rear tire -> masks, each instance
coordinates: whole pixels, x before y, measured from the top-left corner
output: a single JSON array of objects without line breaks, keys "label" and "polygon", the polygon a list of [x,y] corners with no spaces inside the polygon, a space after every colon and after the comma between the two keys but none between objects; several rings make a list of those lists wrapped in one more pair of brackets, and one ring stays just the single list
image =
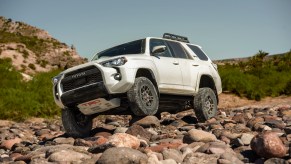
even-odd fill
[{"label": "rear tire", "polygon": [[153,115],[158,111],[159,103],[159,99],[156,88],[153,84],[148,78],[144,77],[139,77],[135,79],[135,82],[131,89],[127,92],[127,96],[130,103],[130,107],[132,111],[136,116],[140,116]]},{"label": "rear tire", "polygon": [[92,128],[92,118],[83,114],[77,109],[66,108],[68,109],[62,109],[62,122],[65,130],[68,135],[75,138],[81,138],[89,136]]},{"label": "rear tire", "polygon": [[196,116],[199,122],[204,122],[209,119],[217,115],[217,101],[216,96],[214,92],[211,88],[200,88],[198,93],[194,98],[193,105]]}]

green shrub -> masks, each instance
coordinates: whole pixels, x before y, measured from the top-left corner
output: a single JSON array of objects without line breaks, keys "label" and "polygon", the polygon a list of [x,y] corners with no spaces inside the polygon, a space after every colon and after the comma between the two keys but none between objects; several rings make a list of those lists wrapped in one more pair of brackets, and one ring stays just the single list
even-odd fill
[{"label": "green shrub", "polygon": [[240,96],[246,97],[250,99],[259,100],[264,97],[269,96],[275,97],[284,94],[290,94],[291,86],[291,51],[281,56],[271,57],[267,60],[264,59],[268,53],[261,51],[253,57],[248,61],[243,63],[233,64],[234,65],[227,64],[219,67],[219,71],[222,81],[224,91],[229,91],[236,94]]},{"label": "green shrub", "polygon": [[25,49],[22,53],[24,58],[27,59],[29,55],[28,51],[26,50]]},{"label": "green shrub", "polygon": [[33,70],[37,69],[36,68],[34,64],[31,63],[27,66]]},{"label": "green shrub", "polygon": [[60,72],[60,70],[55,70],[50,72],[42,73],[37,74],[32,81],[24,82],[20,73],[13,68],[11,64],[11,59],[0,59],[0,86],[6,86],[4,87],[0,87],[0,119],[4,119],[15,120],[19,121],[31,117],[52,117],[60,114],[60,110],[54,102],[52,94],[52,89],[51,78]]}]

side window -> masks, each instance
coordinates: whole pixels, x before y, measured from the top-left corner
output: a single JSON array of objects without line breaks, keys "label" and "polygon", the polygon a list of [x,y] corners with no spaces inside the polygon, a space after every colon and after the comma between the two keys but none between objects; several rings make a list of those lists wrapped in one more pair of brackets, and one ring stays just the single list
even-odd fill
[{"label": "side window", "polygon": [[192,45],[187,45],[197,56],[200,60],[202,60],[207,61],[208,59],[208,58],[205,54],[199,47]]},{"label": "side window", "polygon": [[181,44],[177,42],[166,41],[169,45],[171,49],[174,54],[175,57],[177,58],[181,58],[188,59],[188,56]]},{"label": "side window", "polygon": [[151,39],[150,42],[150,53],[152,54],[153,49],[155,46],[159,46],[163,45],[167,47],[165,52],[159,54],[159,56],[168,57],[173,57],[170,51],[168,46],[167,45],[164,41],[165,40],[155,39]]}]

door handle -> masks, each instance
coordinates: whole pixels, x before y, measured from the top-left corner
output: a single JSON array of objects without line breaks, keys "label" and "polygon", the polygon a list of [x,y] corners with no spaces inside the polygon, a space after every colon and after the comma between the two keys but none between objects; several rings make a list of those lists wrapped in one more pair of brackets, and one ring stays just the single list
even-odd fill
[{"label": "door handle", "polygon": [[173,64],[175,65],[179,65],[179,62],[178,61],[174,61]]},{"label": "door handle", "polygon": [[199,66],[199,64],[192,64],[192,66],[196,66],[195,67]]}]

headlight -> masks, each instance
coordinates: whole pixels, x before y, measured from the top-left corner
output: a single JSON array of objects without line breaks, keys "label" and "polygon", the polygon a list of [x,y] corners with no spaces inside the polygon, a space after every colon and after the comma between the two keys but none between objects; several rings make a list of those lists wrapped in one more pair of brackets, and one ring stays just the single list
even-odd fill
[{"label": "headlight", "polygon": [[56,85],[59,81],[63,75],[64,74],[60,74],[52,78],[52,81],[53,85]]},{"label": "headlight", "polygon": [[120,66],[125,64],[127,61],[125,57],[122,57],[118,58],[111,60],[103,62],[101,64],[106,67]]}]

